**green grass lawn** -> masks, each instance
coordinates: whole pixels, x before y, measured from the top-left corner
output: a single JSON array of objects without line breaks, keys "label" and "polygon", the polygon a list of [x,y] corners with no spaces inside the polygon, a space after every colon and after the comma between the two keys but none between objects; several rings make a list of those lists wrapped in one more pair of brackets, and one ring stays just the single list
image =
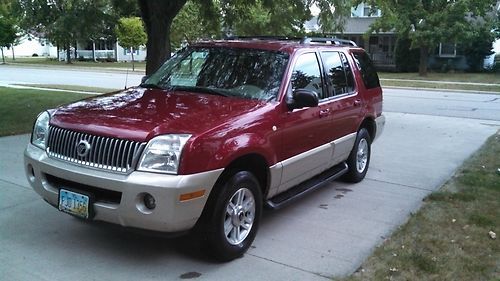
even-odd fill
[{"label": "green grass lawn", "polygon": [[400,79],[419,80],[440,81],[463,82],[483,83],[500,84],[500,75],[497,73],[434,73],[430,72],[427,76],[423,77],[419,76],[418,73],[396,73],[380,72],[378,76],[382,79]]},{"label": "green grass lawn", "polygon": [[[68,64],[64,61],[59,61],[55,59],[51,59],[43,57],[19,57],[12,61],[12,57],[6,57],[6,64],[23,64],[28,65],[49,66],[72,67],[90,67],[94,68],[98,67],[103,68],[118,68],[122,70],[132,70],[132,62],[101,62],[83,61],[73,60],[71,64]],[[135,71],[144,71],[146,64],[145,62],[135,62]]]},{"label": "green grass lawn", "polygon": [[348,281],[361,280],[500,280],[500,237],[494,239],[489,235],[490,230],[500,236],[500,130],[496,135],[491,137],[478,153],[477,153],[462,166],[453,178],[446,183],[439,191],[433,193],[425,199],[423,207],[378,248],[374,252],[352,276],[340,280]]},{"label": "green grass lawn", "polygon": [[11,89],[13,88],[0,87],[0,110],[1,114],[0,123],[0,136],[3,136],[27,133],[31,132],[34,121],[39,113],[44,110],[56,107],[56,106],[74,101],[88,97],[92,95],[64,92],[55,92],[39,90]]},{"label": "green grass lawn", "polygon": [[56,89],[60,90],[77,91],[81,92],[98,93],[107,93],[116,91],[121,89],[106,88],[96,87],[83,86],[75,85],[69,85],[49,84],[14,84],[16,85],[23,86],[40,88],[49,89]]},{"label": "green grass lawn", "polygon": [[395,81],[381,80],[382,87],[402,87],[407,88],[430,89],[455,90],[476,91],[496,93],[500,94],[500,84],[495,86],[491,85],[473,85],[455,84],[451,82],[444,84],[431,83],[423,81],[411,81],[399,80]]},{"label": "green grass lawn", "polygon": [[[414,88],[455,90],[476,91],[483,91],[495,93],[500,93],[500,75],[497,73],[429,73],[428,76],[424,77],[419,76],[418,73],[393,73],[381,72],[379,75],[382,87],[405,87]],[[458,84],[454,82],[484,83],[492,85],[474,85]],[[434,81],[447,82],[445,83],[438,83],[426,82],[428,81]]]}]

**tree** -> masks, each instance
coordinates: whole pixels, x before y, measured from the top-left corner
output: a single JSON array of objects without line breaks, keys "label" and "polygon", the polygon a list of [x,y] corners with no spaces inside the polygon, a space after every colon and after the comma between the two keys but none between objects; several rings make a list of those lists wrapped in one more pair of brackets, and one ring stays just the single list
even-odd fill
[{"label": "tree", "polygon": [[5,64],[4,50],[3,49],[4,47],[8,48],[13,47],[13,45],[18,38],[19,37],[18,33],[18,29],[16,23],[16,18],[11,14],[12,8],[12,1],[1,0],[0,3],[0,47],[2,55],[2,62]]},{"label": "tree", "polygon": [[129,18],[122,18],[120,19],[116,28],[116,34],[118,41],[122,47],[126,49],[130,49],[132,58],[132,70],[135,71],[134,60],[134,54],[135,50],[141,46],[146,44],[147,38],[144,28],[142,21],[139,17],[131,17]]},{"label": "tree", "polygon": [[[351,1],[333,0],[286,0],[193,0],[201,7],[201,17],[205,20],[204,23],[221,20],[221,26],[228,31],[238,32],[242,34],[263,35],[258,33],[277,35],[286,35],[299,33],[305,20],[310,18],[309,7],[314,4],[321,8],[328,7],[328,9],[322,9],[320,15],[321,25],[331,30],[336,29],[342,31],[343,21],[327,20],[330,16],[334,18],[341,17],[345,19],[348,6],[350,12]],[[170,57],[171,49],[171,33],[174,20],[188,0],[138,0],[141,15],[145,25],[148,39],[147,44],[147,56],[146,75],[155,72],[163,62]],[[193,26],[200,28],[200,21],[196,25],[186,26],[186,30]]]},{"label": "tree", "polygon": [[112,8],[109,0],[89,0],[85,1],[77,0],[18,0],[18,13],[22,17],[21,26],[27,33],[32,33],[47,38],[52,42],[65,47],[67,54],[67,63],[71,63],[70,51],[70,47],[80,40],[84,41],[97,39],[102,37],[109,36],[114,31],[110,27],[113,25]]},{"label": "tree", "polygon": [[483,66],[484,58],[489,55],[493,54],[492,47],[492,43],[495,39],[495,33],[491,32],[491,28],[492,24],[480,23],[472,27],[472,32],[469,33],[461,45],[471,71],[477,72],[482,70]]},{"label": "tree", "polygon": [[4,65],[5,63],[4,51],[3,48],[5,47],[10,48],[8,47],[12,47],[12,45],[15,41],[17,37],[17,31],[15,27],[11,21],[7,18],[0,16],[0,47],[2,55],[2,61]]},{"label": "tree", "polygon": [[367,2],[373,6],[379,7],[382,11],[382,17],[378,18],[371,27],[371,32],[376,31],[387,31],[394,30],[401,37],[410,39],[411,43],[411,48],[420,48],[419,75],[426,76],[427,72],[427,64],[430,51],[434,49],[439,43],[455,43],[467,37],[472,32],[471,28],[479,18],[485,16],[487,12],[492,11],[496,0],[456,0],[452,1],[446,0],[371,0]]},{"label": "tree", "polygon": [[220,36],[221,24],[218,16],[211,19],[204,18],[203,6],[198,2],[188,0],[186,3],[176,16],[173,21],[171,29],[171,36],[170,34],[171,46],[174,48],[179,48],[184,41],[191,41],[200,38],[208,38]]}]

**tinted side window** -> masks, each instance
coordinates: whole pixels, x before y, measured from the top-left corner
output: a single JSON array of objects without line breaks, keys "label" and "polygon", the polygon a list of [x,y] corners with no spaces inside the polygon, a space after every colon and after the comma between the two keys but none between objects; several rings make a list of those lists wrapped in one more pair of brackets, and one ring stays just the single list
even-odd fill
[{"label": "tinted side window", "polygon": [[344,93],[344,89],[346,86],[346,79],[341,60],[340,56],[338,52],[323,52],[322,55],[326,73],[327,75],[327,82],[330,86],[330,90],[329,97],[333,96],[340,95]]},{"label": "tinted side window", "polygon": [[329,96],[335,96],[344,94],[352,92],[354,89],[354,82],[351,69],[344,54],[337,52],[323,52],[322,56],[324,63],[327,76],[327,82],[330,87],[330,91]]},{"label": "tinted side window", "polygon": [[353,55],[358,68],[359,68],[362,76],[362,79],[367,89],[376,88],[376,87],[380,87],[379,79],[374,66],[371,60],[368,55],[364,52],[354,52]]},{"label": "tinted side window", "polygon": [[344,68],[345,74],[346,74],[347,84],[347,92],[349,92],[349,93],[354,91],[355,87],[354,77],[352,69],[349,63],[345,54],[344,53],[340,53],[340,54]]},{"label": "tinted side window", "polygon": [[318,98],[323,100],[324,96],[322,87],[322,83],[318,61],[315,53],[307,53],[301,55],[297,60],[294,67],[291,80],[293,90],[301,88],[312,90],[318,93]]}]

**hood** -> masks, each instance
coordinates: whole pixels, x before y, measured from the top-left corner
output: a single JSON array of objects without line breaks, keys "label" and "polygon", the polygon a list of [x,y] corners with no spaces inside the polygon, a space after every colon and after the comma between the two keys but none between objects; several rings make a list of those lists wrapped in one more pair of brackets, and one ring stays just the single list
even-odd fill
[{"label": "hood", "polygon": [[267,104],[262,101],[179,91],[170,91],[155,89],[132,88],[119,92],[90,98],[60,107],[52,115],[50,124],[62,128],[96,135],[133,140],[142,142],[147,141],[154,136],[171,133],[183,133],[197,135],[230,121],[237,117],[251,112]]}]

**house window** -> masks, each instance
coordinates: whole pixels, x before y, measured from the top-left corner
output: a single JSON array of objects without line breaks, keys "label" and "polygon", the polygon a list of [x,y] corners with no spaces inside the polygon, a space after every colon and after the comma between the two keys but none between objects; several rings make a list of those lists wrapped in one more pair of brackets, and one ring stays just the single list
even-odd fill
[{"label": "house window", "polygon": [[379,17],[380,15],[380,9],[374,9],[372,12],[372,8],[369,6],[364,6],[363,11],[363,16],[366,17]]},{"label": "house window", "polygon": [[[129,49],[125,49],[124,47],[124,55],[131,55],[131,50]],[[137,50],[134,50],[134,55],[139,55],[139,49],[135,49]]]},{"label": "house window", "polygon": [[439,56],[442,57],[456,57],[456,44],[452,43],[440,43],[439,48]]}]

